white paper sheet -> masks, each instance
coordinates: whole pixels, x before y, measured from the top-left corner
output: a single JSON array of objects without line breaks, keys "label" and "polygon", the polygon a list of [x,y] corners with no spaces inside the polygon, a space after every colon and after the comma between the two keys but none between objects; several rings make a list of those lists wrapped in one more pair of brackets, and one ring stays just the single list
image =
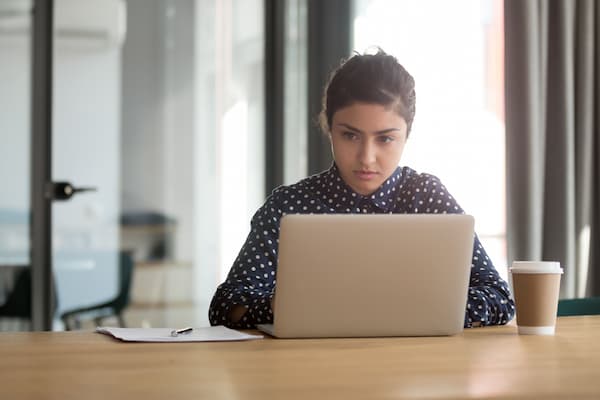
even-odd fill
[{"label": "white paper sheet", "polygon": [[248,334],[231,329],[224,326],[214,326],[210,327],[194,328],[192,332],[185,334],[181,334],[175,337],[170,336],[173,328],[127,328],[105,327],[97,327],[96,332],[109,335],[124,341],[147,342],[200,342],[223,341],[236,341],[258,339],[262,339],[263,335],[258,335]]}]

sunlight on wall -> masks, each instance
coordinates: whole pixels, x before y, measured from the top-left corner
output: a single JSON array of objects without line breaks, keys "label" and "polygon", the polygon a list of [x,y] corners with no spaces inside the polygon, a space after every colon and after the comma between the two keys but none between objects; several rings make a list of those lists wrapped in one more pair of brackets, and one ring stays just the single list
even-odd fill
[{"label": "sunlight on wall", "polygon": [[248,170],[242,166],[247,165],[248,115],[248,104],[244,101],[240,100],[225,112],[223,119],[223,130],[221,150],[220,181],[221,179],[220,194],[221,203],[220,210],[220,238],[219,242],[220,248],[219,267],[220,279],[224,280],[240,248],[240,244],[244,242],[247,234],[249,221],[245,207],[239,207],[247,203]]},{"label": "sunlight on wall", "polygon": [[586,288],[588,280],[589,271],[590,239],[590,226],[586,225],[579,233],[579,237],[577,243],[580,245],[577,253],[579,257],[577,261],[577,290],[576,297],[586,297]]}]

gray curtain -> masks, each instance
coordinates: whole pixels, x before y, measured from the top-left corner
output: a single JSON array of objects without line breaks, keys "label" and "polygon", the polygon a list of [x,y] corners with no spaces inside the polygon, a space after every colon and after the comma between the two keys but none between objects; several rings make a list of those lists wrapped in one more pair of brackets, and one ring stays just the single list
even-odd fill
[{"label": "gray curtain", "polygon": [[507,159],[507,226],[508,260],[559,260],[565,271],[561,287],[561,297],[566,298],[600,295],[600,266],[598,262],[598,232],[600,175],[599,171],[600,127],[600,2],[593,0],[505,0],[506,147]]}]

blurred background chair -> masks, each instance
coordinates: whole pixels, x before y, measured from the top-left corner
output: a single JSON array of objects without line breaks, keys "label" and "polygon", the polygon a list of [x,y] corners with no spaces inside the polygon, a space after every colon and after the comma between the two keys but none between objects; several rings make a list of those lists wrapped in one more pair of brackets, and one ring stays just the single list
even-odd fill
[{"label": "blurred background chair", "polygon": [[94,320],[96,326],[102,325],[103,320],[107,318],[116,318],[120,327],[126,327],[122,312],[128,305],[130,301],[130,291],[133,274],[134,262],[130,252],[123,251],[120,253],[119,266],[119,286],[118,291],[115,297],[108,301],[90,306],[82,307],[62,312],[61,319],[66,330],[80,329],[82,320]]},{"label": "blurred background chair", "polygon": [[[31,270],[29,266],[24,266],[16,271],[16,275],[14,285],[6,297],[6,301],[0,306],[0,319],[9,319],[17,322],[16,330],[27,330],[30,328],[31,316]],[[53,310],[56,311],[58,302],[55,290],[53,296]]]},{"label": "blurred background chair", "polygon": [[564,299],[559,300],[558,307],[558,316],[567,316],[590,315],[600,315],[600,297],[592,297],[590,298]]},{"label": "blurred background chair", "polygon": [[13,287],[6,297],[6,301],[0,307],[0,318],[13,320],[18,323],[17,330],[26,330],[29,326],[31,315],[31,276],[30,267],[25,268],[22,268],[17,271]]}]

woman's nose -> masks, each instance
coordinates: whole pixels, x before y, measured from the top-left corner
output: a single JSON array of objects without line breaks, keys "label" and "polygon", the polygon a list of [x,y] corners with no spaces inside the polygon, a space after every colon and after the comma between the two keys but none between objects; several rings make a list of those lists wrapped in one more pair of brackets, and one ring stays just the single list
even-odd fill
[{"label": "woman's nose", "polygon": [[373,143],[369,141],[365,141],[360,145],[359,156],[359,161],[364,164],[368,165],[374,162],[376,158],[376,149]]}]

